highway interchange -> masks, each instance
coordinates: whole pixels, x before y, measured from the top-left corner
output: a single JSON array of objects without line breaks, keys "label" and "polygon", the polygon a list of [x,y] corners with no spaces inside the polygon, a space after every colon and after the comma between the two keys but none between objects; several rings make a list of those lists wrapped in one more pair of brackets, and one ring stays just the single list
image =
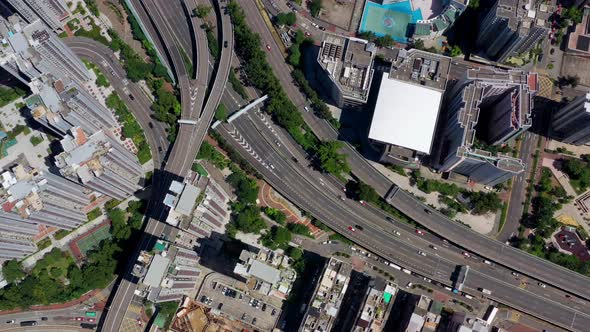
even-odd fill
[{"label": "highway interchange", "polygon": [[[469,293],[479,295],[478,288],[482,287],[492,290],[491,298],[552,322],[567,329],[582,330],[590,323],[590,306],[585,300],[567,299],[562,291],[551,287],[541,289],[533,279],[522,289],[521,280],[517,280],[501,264],[568,291],[574,295],[589,298],[590,291],[586,289],[587,278],[536,258],[475,233],[435,212],[426,212],[428,208],[407,193],[398,190],[390,201],[395,207],[433,232],[469,250],[498,263],[488,267],[481,258],[466,261],[459,248],[452,246],[448,249],[441,248],[441,237],[431,234],[421,237],[416,235],[410,226],[391,221],[381,212],[348,199],[342,202],[340,187],[332,178],[326,177],[303,165],[306,161],[303,151],[285,136],[277,136],[281,129],[270,131],[259,115],[249,114],[234,122],[235,126],[224,124],[217,130],[252,163],[275,189],[334,229],[381,256],[430,278],[449,284],[456,264],[469,264],[473,271],[465,284]],[[181,93],[182,118],[196,121],[197,125],[181,125],[177,141],[182,143],[173,146],[167,161],[165,171],[157,182],[165,185],[175,177],[182,177],[190,168],[223,93],[231,60],[233,45],[231,25],[225,14],[221,13],[222,36],[231,43],[227,50],[223,49],[209,98],[205,96],[209,66],[205,38],[201,29],[193,29],[197,58],[195,62],[196,81],[191,79],[177,44],[172,41],[187,40],[173,35],[186,32],[179,28],[170,28],[174,23],[163,16],[164,10],[153,1],[141,1],[141,8],[150,18],[164,44],[157,47],[169,54]],[[301,110],[306,103],[306,99],[292,83],[289,69],[253,1],[242,5],[251,28],[261,35],[262,42],[273,46],[268,58],[288,95]],[[373,187],[384,197],[389,192],[393,184],[373,168],[349,144],[344,149],[354,173],[362,180]],[[123,277],[114,296],[103,327],[105,331],[117,331],[136,288],[134,279]],[[165,209],[161,209],[149,221],[136,252],[132,255],[130,268],[140,249],[146,248],[151,239],[159,237],[164,230]],[[317,136],[323,139],[336,139],[338,134],[329,124],[310,113],[302,112],[304,118]],[[352,225],[363,225],[364,231],[351,232],[346,228]],[[244,144],[251,147],[256,156],[246,152]],[[155,195],[162,194],[166,187],[159,187]],[[151,145],[157,145],[157,138],[149,139]],[[429,248],[433,243],[440,249],[435,251]],[[418,251],[428,252],[426,257],[419,255]]]}]

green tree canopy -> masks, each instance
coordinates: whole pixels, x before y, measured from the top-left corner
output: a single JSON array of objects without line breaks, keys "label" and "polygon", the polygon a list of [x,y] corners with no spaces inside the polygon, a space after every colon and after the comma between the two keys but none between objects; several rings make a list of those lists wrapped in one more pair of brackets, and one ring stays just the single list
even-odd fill
[{"label": "green tree canopy", "polygon": [[6,280],[8,283],[12,283],[21,279],[25,277],[25,274],[22,269],[22,264],[15,259],[14,259],[4,263],[2,270],[3,275]]},{"label": "green tree canopy", "polygon": [[211,10],[212,8],[211,6],[203,5],[199,4],[194,10],[193,8],[193,15],[199,18],[203,18],[207,16]]},{"label": "green tree canopy", "polygon": [[296,16],[294,12],[289,12],[287,13],[279,13],[275,18],[278,25],[286,25],[290,26],[296,23]]}]

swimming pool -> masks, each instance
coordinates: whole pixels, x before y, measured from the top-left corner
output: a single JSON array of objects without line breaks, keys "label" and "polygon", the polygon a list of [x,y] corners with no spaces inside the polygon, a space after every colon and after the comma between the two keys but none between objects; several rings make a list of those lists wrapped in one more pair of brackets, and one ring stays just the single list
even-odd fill
[{"label": "swimming pool", "polygon": [[422,20],[422,15],[419,9],[412,11],[411,1],[403,1],[384,5],[368,1],[367,0],[364,10],[361,23],[360,32],[370,31],[381,37],[385,35],[389,35],[395,40],[399,42],[407,42],[407,35],[408,25],[415,23],[419,20]]}]

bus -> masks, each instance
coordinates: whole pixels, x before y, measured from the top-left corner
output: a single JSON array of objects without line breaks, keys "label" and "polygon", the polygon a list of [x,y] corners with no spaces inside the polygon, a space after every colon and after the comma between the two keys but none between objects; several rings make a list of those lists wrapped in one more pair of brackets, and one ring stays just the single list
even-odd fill
[{"label": "bus", "polygon": [[86,313],[85,311],[85,316],[88,317],[95,318],[97,315],[97,313],[93,311],[87,311]]}]

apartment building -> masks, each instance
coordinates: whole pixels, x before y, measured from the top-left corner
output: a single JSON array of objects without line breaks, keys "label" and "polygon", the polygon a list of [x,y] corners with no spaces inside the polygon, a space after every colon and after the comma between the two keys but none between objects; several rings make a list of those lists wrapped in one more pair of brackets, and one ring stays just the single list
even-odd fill
[{"label": "apartment building", "polygon": [[553,115],[552,124],[552,136],[565,143],[577,145],[587,144],[590,140],[590,92],[576,98],[560,109]]},{"label": "apartment building", "polygon": [[531,0],[497,0],[488,13],[479,24],[479,31],[477,39],[477,45],[485,57],[495,61],[502,62],[506,61],[510,57],[517,56],[526,52],[532,49],[547,36],[551,26],[549,19],[552,14],[551,3],[540,2]]},{"label": "apartment building", "polygon": [[40,19],[50,28],[54,30],[61,30],[65,23],[65,19],[71,14],[65,0],[7,0],[17,13],[25,19],[28,23],[32,23],[37,20]]},{"label": "apartment building", "polygon": [[464,78],[460,81],[448,92],[445,111],[446,117],[439,144],[439,157],[434,166],[442,172],[451,172],[463,175],[472,181],[492,186],[503,182],[524,171],[525,166],[521,160],[510,156],[483,149],[477,146],[497,146],[505,144],[514,139],[532,126],[533,98],[538,88],[537,74],[524,72],[519,70],[504,71],[488,68],[468,70]]},{"label": "apartment building", "polygon": [[89,136],[79,127],[73,127],[68,135],[61,140],[61,145],[64,151],[55,157],[55,165],[60,169],[60,173],[66,178],[79,183],[98,192],[119,200],[125,199],[141,188],[139,183],[143,174],[143,170],[136,157],[119,143],[112,133],[101,131]]}]

